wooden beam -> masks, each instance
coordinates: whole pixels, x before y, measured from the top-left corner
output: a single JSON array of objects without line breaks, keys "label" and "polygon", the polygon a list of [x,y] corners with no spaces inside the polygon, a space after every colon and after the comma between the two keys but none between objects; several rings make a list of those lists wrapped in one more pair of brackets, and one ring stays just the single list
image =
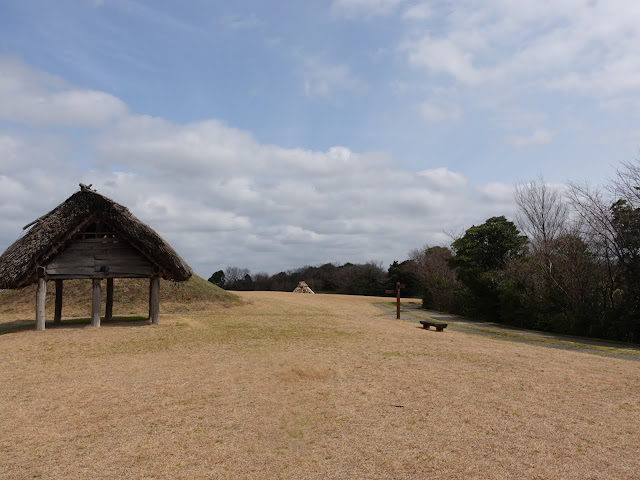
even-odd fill
[{"label": "wooden beam", "polygon": [[55,299],[55,303],[54,324],[61,324],[62,311],[63,295],[63,280],[55,280],[56,294]]},{"label": "wooden beam", "polygon": [[106,305],[105,314],[105,321],[111,321],[113,314],[113,304],[114,282],[114,278],[108,278],[107,281]]},{"label": "wooden beam", "polygon": [[92,279],[93,286],[92,293],[92,306],[91,325],[95,327],[100,327],[101,299],[101,279]]},{"label": "wooden beam", "polygon": [[45,311],[46,289],[46,280],[44,275],[39,275],[36,293],[36,315],[35,326],[36,330],[45,330]]},{"label": "wooden beam", "polygon": [[149,278],[150,276],[149,272],[142,274],[121,274],[109,272],[95,272],[95,273],[88,275],[76,273],[60,274],[47,274],[47,278],[50,280],[54,280],[61,279],[59,280],[80,279],[90,279],[97,278],[95,279],[114,278]]},{"label": "wooden beam", "polygon": [[159,322],[159,276],[154,274],[150,281],[150,318],[153,324],[158,324]]},{"label": "wooden beam", "polygon": [[47,272],[48,277],[52,279],[75,275],[78,278],[103,278],[107,277],[118,278],[122,278],[149,277],[153,272],[153,267],[149,265],[138,265],[132,264],[124,266],[116,265],[104,266],[101,270],[101,266],[88,266],[84,265],[59,267],[54,265]]}]

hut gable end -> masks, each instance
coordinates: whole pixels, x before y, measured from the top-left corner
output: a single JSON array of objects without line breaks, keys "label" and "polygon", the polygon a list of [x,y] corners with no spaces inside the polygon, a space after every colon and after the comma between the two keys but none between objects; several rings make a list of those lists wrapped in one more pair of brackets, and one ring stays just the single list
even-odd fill
[{"label": "hut gable end", "polygon": [[95,222],[89,224],[86,228],[73,236],[71,240],[60,253],[51,258],[46,264],[45,268],[47,277],[53,279],[86,278],[140,278],[150,277],[155,271],[159,271],[159,267],[155,265],[128,242],[109,225],[103,222]]}]

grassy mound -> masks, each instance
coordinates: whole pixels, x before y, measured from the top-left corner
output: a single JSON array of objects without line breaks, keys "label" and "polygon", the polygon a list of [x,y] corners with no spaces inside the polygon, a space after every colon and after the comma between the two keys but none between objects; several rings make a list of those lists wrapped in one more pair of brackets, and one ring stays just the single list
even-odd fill
[{"label": "grassy mound", "polygon": [[[177,283],[161,280],[160,285],[160,313],[181,313],[206,310],[221,307],[227,307],[242,303],[240,298],[223,290],[195,274],[189,281]],[[113,314],[118,316],[123,315],[148,315],[149,279],[114,279],[114,297]],[[0,318],[4,321],[23,319],[33,319],[35,314],[35,284],[18,290],[5,290],[0,292]],[[91,313],[92,284],[90,280],[66,280],[64,284],[63,306],[62,317],[88,317]],[[55,282],[47,282],[46,318],[51,319],[54,314],[55,292]],[[103,281],[103,289],[102,314],[104,314],[106,291],[106,281]]]}]

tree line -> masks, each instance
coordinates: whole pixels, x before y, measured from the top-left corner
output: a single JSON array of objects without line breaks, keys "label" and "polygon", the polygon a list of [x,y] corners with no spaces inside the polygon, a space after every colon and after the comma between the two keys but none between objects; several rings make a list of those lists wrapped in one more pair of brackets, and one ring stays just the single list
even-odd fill
[{"label": "tree line", "polygon": [[266,273],[253,274],[246,268],[231,267],[215,272],[208,280],[222,288],[233,290],[242,290],[291,291],[303,280],[316,292],[361,295],[383,295],[388,282],[387,273],[380,264],[372,261],[364,264],[357,264],[347,263],[343,265],[328,263],[321,266],[307,266],[270,275]]},{"label": "tree line", "polygon": [[252,276],[248,270],[231,267],[213,274],[209,280],[224,288],[242,290],[273,290],[292,291],[302,279],[315,291],[367,295],[379,295],[399,281],[404,284],[404,296],[421,296],[424,307],[519,327],[552,332],[640,343],[640,162],[622,163],[605,186],[595,188],[585,184],[570,183],[560,189],[551,187],[541,178],[516,186],[514,199],[519,209],[513,222],[502,216],[491,217],[482,224],[472,226],[446,246],[427,246],[411,251],[407,260],[393,262],[385,272],[380,263],[308,266],[274,275],[258,274]]}]

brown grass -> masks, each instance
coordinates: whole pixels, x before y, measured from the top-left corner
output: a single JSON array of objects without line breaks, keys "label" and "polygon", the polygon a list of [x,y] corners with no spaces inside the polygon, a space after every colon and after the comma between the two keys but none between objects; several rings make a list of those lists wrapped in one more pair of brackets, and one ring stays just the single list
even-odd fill
[{"label": "brown grass", "polygon": [[638,362],[499,340],[453,331],[425,331],[414,324],[381,316],[372,298],[261,292],[241,293],[250,303],[199,314],[163,316],[160,326],[122,326],[106,328],[66,328],[16,332],[0,336],[0,478],[211,479],[263,478],[404,479],[638,479],[640,470],[640,366]]}]

